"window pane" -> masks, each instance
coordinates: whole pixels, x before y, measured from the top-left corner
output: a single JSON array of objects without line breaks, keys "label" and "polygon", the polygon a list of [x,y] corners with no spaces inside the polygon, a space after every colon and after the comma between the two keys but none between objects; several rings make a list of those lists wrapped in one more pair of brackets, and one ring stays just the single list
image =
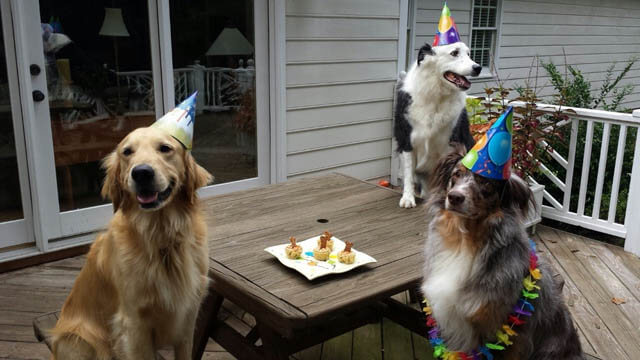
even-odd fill
[{"label": "window pane", "polygon": [[256,130],[256,108],[253,0],[231,1],[185,0],[170,0],[171,28],[176,101],[182,100],[195,90],[199,91],[194,133],[193,155],[199,163],[215,176],[215,184],[257,177]]},{"label": "window pane", "polygon": [[[0,182],[3,186],[0,186],[0,222],[23,218],[23,213],[21,197],[21,192],[16,155],[16,145],[15,141],[9,89],[7,74],[7,67],[4,40],[0,34],[0,170]],[[0,29],[3,25],[0,21]]]},{"label": "window pane", "polygon": [[147,1],[73,0],[62,1],[40,0],[40,6],[49,103],[60,208],[64,211],[106,203],[99,195],[103,174],[100,168],[100,160],[111,151],[124,136],[137,127],[147,126],[155,121],[152,69],[151,64]]},{"label": "window pane", "polygon": [[474,6],[472,24],[473,27],[496,27],[497,11],[497,0],[474,0]]},{"label": "window pane", "polygon": [[471,52],[471,56],[473,60],[484,67],[489,67],[491,64],[490,56],[494,47],[494,42],[495,30],[473,30]]},{"label": "window pane", "polygon": [[495,27],[496,25],[496,16],[497,10],[496,8],[492,8],[488,10],[488,14],[487,25],[489,27]]}]

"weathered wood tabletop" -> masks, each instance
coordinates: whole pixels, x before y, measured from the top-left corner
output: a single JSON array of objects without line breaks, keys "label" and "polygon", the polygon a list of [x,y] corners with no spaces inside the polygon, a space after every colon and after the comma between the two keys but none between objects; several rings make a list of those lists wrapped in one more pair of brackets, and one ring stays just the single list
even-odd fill
[{"label": "weathered wood tabletop", "polygon": [[[213,292],[218,296],[230,300],[255,316],[258,324],[274,331],[278,337],[291,338],[300,330],[320,325],[344,313],[351,313],[406,289],[415,288],[421,278],[423,251],[424,212],[420,207],[408,210],[397,207],[400,193],[340,174],[332,174],[219,196],[204,201],[209,226],[210,274]],[[343,274],[331,275],[310,281],[297,272],[284,266],[264,249],[269,246],[286,243],[291,235],[301,240],[320,234],[326,229],[343,240],[353,241],[355,248],[374,257],[378,261]],[[220,299],[209,301],[202,310],[209,311],[208,307],[219,308]]]}]

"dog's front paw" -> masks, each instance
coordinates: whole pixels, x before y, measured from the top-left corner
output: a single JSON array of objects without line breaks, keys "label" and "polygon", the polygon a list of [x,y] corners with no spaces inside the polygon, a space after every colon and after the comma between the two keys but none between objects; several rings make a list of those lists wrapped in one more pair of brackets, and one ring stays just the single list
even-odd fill
[{"label": "dog's front paw", "polygon": [[399,206],[403,208],[414,208],[416,205],[415,198],[413,195],[409,194],[403,194],[402,198],[400,199]]}]

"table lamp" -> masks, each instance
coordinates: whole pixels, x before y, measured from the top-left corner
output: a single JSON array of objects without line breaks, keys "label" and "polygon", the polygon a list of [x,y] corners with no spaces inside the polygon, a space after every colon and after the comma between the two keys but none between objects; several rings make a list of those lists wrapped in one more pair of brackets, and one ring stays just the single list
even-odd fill
[{"label": "table lamp", "polygon": [[102,26],[99,32],[99,35],[104,36],[108,36],[113,38],[114,53],[115,59],[116,75],[118,110],[119,112],[121,104],[120,93],[119,68],[118,50],[117,41],[117,37],[129,37],[130,35],[125,25],[122,14],[122,10],[119,8],[105,8],[105,15]]}]

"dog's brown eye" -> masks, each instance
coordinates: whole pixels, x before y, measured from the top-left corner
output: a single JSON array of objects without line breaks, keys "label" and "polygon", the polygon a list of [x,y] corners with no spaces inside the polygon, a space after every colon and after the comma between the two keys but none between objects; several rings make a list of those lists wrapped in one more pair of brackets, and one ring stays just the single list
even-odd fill
[{"label": "dog's brown eye", "polygon": [[458,50],[455,50],[451,52],[450,55],[454,57],[457,57],[459,53]]},{"label": "dog's brown eye", "polygon": [[126,148],[124,149],[122,154],[125,156],[127,156],[131,155],[133,151],[132,152],[131,148]]},{"label": "dog's brown eye", "polygon": [[161,145],[159,148],[160,152],[165,153],[170,153],[168,152],[172,151],[172,148],[170,146],[166,145]]}]

